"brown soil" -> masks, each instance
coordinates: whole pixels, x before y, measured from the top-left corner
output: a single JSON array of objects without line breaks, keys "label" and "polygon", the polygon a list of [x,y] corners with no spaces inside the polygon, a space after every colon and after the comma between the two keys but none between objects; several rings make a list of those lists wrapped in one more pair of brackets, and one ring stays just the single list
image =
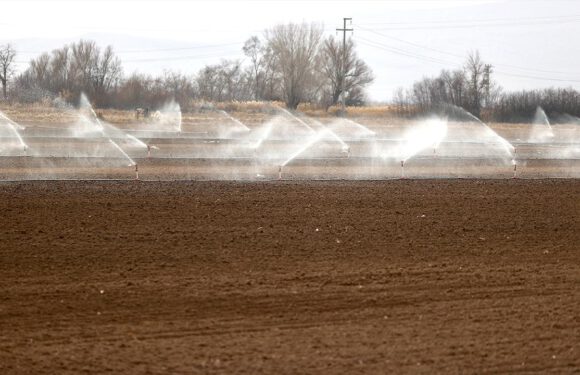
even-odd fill
[{"label": "brown soil", "polygon": [[0,184],[0,374],[111,372],[117,373],[504,373],[508,372],[571,373],[580,371],[580,183],[576,180],[405,180],[368,182],[25,182]]}]

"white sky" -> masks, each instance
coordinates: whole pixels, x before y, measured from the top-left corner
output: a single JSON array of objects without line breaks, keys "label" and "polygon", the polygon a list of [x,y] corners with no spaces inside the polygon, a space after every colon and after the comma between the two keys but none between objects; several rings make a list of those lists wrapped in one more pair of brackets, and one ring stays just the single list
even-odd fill
[{"label": "white sky", "polygon": [[321,22],[329,35],[336,35],[335,28],[342,27],[342,17],[353,17],[354,39],[358,46],[358,53],[373,69],[376,79],[368,91],[372,100],[381,101],[389,100],[396,87],[410,87],[416,79],[437,74],[443,68],[451,69],[460,67],[469,51],[478,49],[485,61],[494,64],[496,71],[496,80],[507,90],[560,86],[580,88],[580,73],[577,62],[580,58],[580,1],[274,1],[19,1],[1,1],[4,16],[0,18],[0,43],[12,42],[18,51],[19,68],[24,69],[31,57],[83,38],[94,40],[103,46],[111,43],[122,60],[125,73],[135,71],[157,74],[168,68],[189,74],[197,72],[204,64],[217,63],[222,58],[244,58],[240,48],[246,39],[278,23],[297,22]]}]

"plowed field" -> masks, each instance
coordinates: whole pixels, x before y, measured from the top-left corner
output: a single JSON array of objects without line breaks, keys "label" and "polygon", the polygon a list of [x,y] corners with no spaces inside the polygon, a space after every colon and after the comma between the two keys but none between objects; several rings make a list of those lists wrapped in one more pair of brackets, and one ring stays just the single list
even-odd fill
[{"label": "plowed field", "polygon": [[0,374],[150,373],[326,373],[503,373],[508,372],[569,373],[580,372],[580,185],[576,180],[396,180],[392,181],[208,182],[100,182],[94,181],[12,182],[0,183]]}]

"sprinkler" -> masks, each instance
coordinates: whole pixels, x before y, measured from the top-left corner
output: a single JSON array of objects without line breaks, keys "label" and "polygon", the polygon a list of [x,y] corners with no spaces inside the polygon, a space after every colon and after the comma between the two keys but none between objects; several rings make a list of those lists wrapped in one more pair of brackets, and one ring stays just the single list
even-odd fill
[{"label": "sprinkler", "polygon": [[350,151],[350,146],[346,145],[342,148],[341,152],[344,154],[346,154],[346,158],[349,158],[350,157],[351,149]]},{"label": "sprinkler", "polygon": [[282,178],[282,166],[279,166],[279,171],[278,180],[281,180]]},{"label": "sprinkler", "polygon": [[404,160],[401,160],[401,179],[405,179],[406,177],[405,178],[404,162],[405,164]]},{"label": "sprinkler", "polygon": [[513,174],[512,178],[515,179],[517,178],[517,149],[518,148],[514,147],[514,151],[513,168]]},{"label": "sprinkler", "polygon": [[151,147],[148,143],[147,145],[147,157],[150,158],[151,156]]},{"label": "sprinkler", "polygon": [[139,177],[138,166],[139,165],[135,164],[135,180],[139,180]]},{"label": "sprinkler", "polygon": [[433,149],[433,158],[437,158],[437,149],[435,146]]}]

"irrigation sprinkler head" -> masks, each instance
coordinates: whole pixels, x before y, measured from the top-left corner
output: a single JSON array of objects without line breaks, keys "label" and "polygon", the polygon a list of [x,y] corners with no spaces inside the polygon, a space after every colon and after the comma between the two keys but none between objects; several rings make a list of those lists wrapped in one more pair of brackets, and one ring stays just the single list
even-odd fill
[{"label": "irrigation sprinkler head", "polygon": [[350,157],[350,153],[351,151],[350,146],[346,145],[344,147],[343,145],[341,152],[347,155],[345,156],[348,158]]},{"label": "irrigation sprinkler head", "polygon": [[401,167],[401,179],[405,179],[406,178],[405,176],[405,172],[404,167],[405,161],[403,160],[402,159],[400,163]]},{"label": "irrigation sprinkler head", "polygon": [[279,171],[278,180],[281,180],[282,178],[282,166],[279,166]]},{"label": "irrigation sprinkler head", "polygon": [[147,157],[150,158],[151,156],[151,147],[148,143],[147,145]]},{"label": "irrigation sprinkler head", "polygon": [[514,157],[512,161],[513,165],[513,174],[512,178],[515,179],[517,178],[517,149],[514,145],[513,149],[514,151]]},{"label": "irrigation sprinkler head", "polygon": [[135,180],[139,180],[138,164],[135,164]]}]

